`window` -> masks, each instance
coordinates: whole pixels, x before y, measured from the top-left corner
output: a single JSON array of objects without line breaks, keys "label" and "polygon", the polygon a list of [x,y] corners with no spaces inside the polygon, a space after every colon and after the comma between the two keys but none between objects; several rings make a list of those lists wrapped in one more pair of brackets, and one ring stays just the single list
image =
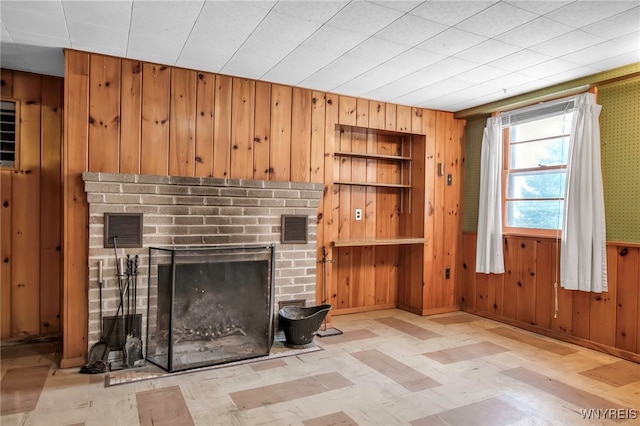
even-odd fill
[{"label": "window", "polygon": [[504,160],[503,165],[504,232],[519,232],[545,234],[554,234],[562,228],[565,188],[569,142],[573,117],[573,96],[572,98],[533,106],[501,114],[503,119]]},{"label": "window", "polygon": [[17,167],[17,140],[18,142],[16,124],[18,122],[16,114],[17,114],[16,101],[1,100],[0,119],[0,167],[6,167],[13,168]]}]

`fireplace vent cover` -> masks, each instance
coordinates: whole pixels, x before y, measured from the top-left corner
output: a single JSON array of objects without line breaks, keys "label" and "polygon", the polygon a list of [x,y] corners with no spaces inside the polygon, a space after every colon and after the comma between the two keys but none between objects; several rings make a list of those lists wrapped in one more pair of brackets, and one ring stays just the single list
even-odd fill
[{"label": "fireplace vent cover", "polygon": [[113,237],[117,237],[117,247],[128,248],[142,247],[143,214],[139,213],[104,213],[104,248],[114,248]]},{"label": "fireplace vent cover", "polygon": [[308,236],[307,229],[308,217],[304,215],[282,215],[282,226],[281,243],[295,243],[304,244],[308,242]]}]

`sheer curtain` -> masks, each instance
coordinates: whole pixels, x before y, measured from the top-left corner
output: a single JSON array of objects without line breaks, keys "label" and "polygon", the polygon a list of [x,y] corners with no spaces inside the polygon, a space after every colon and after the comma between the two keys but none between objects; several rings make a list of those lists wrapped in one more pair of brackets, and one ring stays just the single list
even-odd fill
[{"label": "sheer curtain", "polygon": [[487,123],[483,133],[481,156],[480,191],[476,257],[476,272],[483,273],[504,273],[504,266],[502,236],[501,180],[502,160],[502,119],[498,117],[487,118]]},{"label": "sheer curtain", "polygon": [[606,240],[604,201],[601,166],[599,116],[602,107],[595,102],[595,94],[586,93],[576,97],[572,132],[569,144],[569,150],[561,247],[560,276],[561,287],[571,290],[579,290],[598,293],[607,291]]}]

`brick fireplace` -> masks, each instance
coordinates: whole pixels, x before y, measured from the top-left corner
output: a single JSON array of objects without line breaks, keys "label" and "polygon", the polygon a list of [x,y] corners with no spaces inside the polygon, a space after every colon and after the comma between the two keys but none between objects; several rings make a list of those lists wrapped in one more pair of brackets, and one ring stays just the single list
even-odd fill
[{"label": "brick fireplace", "polygon": [[[98,265],[102,261],[103,293],[103,317],[115,316],[119,303],[119,295],[114,248],[104,248],[104,213],[139,213],[143,214],[142,248],[118,248],[118,256],[136,255],[140,257],[137,312],[146,314],[149,247],[167,247],[174,248],[236,245],[275,244],[274,313],[282,300],[305,300],[307,305],[314,305],[316,298],[316,242],[317,210],[323,189],[323,184],[229,179],[99,173],[85,172],[83,176],[89,209],[88,267],[89,271],[88,295],[89,301],[88,347],[100,339]],[[281,215],[302,215],[308,218],[308,242],[296,244],[281,244]],[[141,331],[145,332],[146,318]]]}]

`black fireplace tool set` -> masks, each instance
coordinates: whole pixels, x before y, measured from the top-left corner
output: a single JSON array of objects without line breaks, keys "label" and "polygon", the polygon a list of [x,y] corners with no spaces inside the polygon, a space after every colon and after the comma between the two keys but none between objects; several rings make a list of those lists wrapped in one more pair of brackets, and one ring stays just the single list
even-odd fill
[{"label": "black fireplace tool set", "polygon": [[103,332],[102,301],[102,261],[99,265],[99,277],[98,282],[100,290],[100,315],[100,340],[91,346],[88,356],[88,363],[80,368],[80,373],[89,374],[97,374],[112,370],[112,365],[108,361],[110,350],[110,345],[117,322],[121,321],[122,341],[122,368],[131,368],[140,366],[144,364],[144,359],[142,353],[142,342],[138,335],[137,300],[137,282],[139,259],[138,255],[132,256],[126,255],[126,269],[124,265],[124,259],[118,259],[116,237],[113,237],[116,262],[116,274],[118,281],[119,298],[120,302],[106,337]]}]

